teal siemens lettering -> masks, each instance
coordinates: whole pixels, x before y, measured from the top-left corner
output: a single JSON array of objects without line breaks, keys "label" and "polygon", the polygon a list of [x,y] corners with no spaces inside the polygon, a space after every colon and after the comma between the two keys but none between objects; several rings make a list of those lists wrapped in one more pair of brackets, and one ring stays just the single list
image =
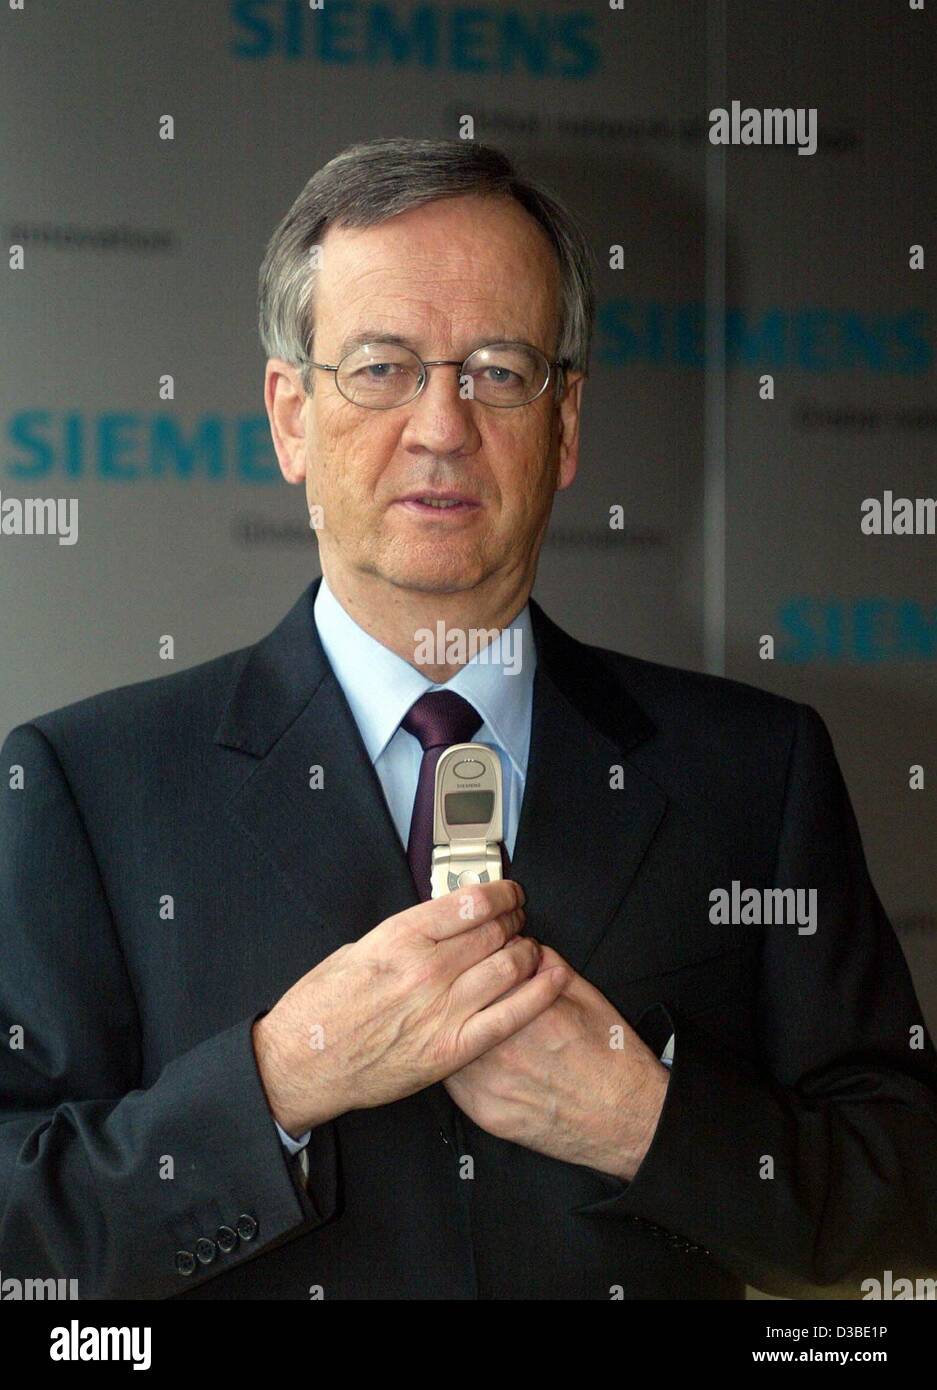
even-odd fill
[{"label": "teal siemens lettering", "polygon": [[916,600],[869,597],[857,599],[825,599],[798,597],[785,603],[778,611],[776,660],[796,664],[825,662],[840,663],[862,663],[937,660],[937,604],[926,604]]},{"label": "teal siemens lettering", "polygon": [[173,416],[127,413],[87,414],[36,409],[18,412],[7,421],[7,440],[14,450],[4,458],[3,471],[9,478],[24,479],[91,476],[117,483],[170,478],[186,481],[233,481],[263,485],[278,482],[280,475],[265,416],[230,418],[208,415],[187,426]]},{"label": "teal siemens lettering", "polygon": [[244,59],[278,58],[337,66],[411,67],[460,73],[511,74],[580,79],[591,76],[599,67],[600,51],[595,14],[587,10],[552,12],[544,5],[532,6],[369,3],[365,0],[326,0],[320,9],[311,10],[306,0],[231,0],[231,17],[237,33],[230,46],[235,56]]},{"label": "teal siemens lettering", "polygon": [[[727,366],[769,371],[791,368],[812,373],[855,370],[917,376],[929,370],[935,360],[929,315],[922,309],[883,315],[809,307],[732,308],[725,311],[725,346]],[[609,365],[649,364],[703,369],[705,364],[704,307],[702,301],[673,302],[615,299],[601,304],[597,317],[597,353],[600,361]]]}]

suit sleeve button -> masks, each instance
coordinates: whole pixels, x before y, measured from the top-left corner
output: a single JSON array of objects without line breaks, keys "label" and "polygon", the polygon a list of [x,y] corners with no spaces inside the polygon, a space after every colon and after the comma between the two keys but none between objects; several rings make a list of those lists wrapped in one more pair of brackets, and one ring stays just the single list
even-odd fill
[{"label": "suit sleeve button", "polygon": [[216,1234],[216,1240],[218,1248],[224,1253],[230,1253],[236,1246],[238,1239],[237,1232],[230,1226],[224,1225],[219,1228]]},{"label": "suit sleeve button", "polygon": [[206,1265],[210,1263],[215,1259],[217,1252],[217,1248],[214,1241],[208,1238],[204,1237],[196,1242],[195,1249],[195,1253],[199,1262]]},{"label": "suit sleeve button", "polygon": [[196,1259],[192,1252],[185,1250],[181,1250],[176,1252],[175,1261],[175,1266],[179,1275],[188,1276],[196,1269]]},{"label": "suit sleeve button", "polygon": [[236,1229],[238,1234],[242,1240],[249,1241],[253,1239],[257,1232],[258,1226],[257,1220],[248,1214],[241,1214],[238,1219]]}]

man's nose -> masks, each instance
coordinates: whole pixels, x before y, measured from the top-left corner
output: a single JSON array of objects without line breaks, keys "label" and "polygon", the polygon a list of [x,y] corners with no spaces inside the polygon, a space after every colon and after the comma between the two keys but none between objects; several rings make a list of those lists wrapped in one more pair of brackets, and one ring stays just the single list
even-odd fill
[{"label": "man's nose", "polygon": [[409,416],[402,441],[405,446],[425,448],[435,453],[447,453],[458,452],[471,446],[478,437],[471,400],[460,395],[461,381],[461,364],[451,365],[447,363],[427,366],[427,379],[421,392],[408,406]]}]

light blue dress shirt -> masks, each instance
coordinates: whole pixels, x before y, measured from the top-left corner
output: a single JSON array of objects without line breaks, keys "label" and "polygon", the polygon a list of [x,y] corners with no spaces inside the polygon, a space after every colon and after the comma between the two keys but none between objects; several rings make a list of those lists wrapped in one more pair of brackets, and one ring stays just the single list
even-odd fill
[{"label": "light blue dress shirt", "polygon": [[445,684],[433,683],[415,667],[363,630],[345,611],[322,578],[313,612],[324,651],[349,705],[379,779],[402,846],[406,848],[423,751],[418,739],[398,726],[411,707],[426,691],[446,689],[457,692],[477,710],[483,722],[473,738],[498,752],[502,766],[505,840],[509,853],[513,853],[526,774],[530,738],[534,675],[536,656],[529,610],[527,605],[510,625],[513,632],[512,671],[497,661],[481,661],[481,651]]},{"label": "light blue dress shirt", "polygon": [[[536,653],[529,610],[527,604],[512,622],[514,648],[505,654],[518,669],[509,672],[505,663],[482,660],[485,651],[478,653],[445,684],[434,683],[359,626],[339,603],[323,577],[314,604],[314,617],[323,649],[351,710],[382,787],[402,848],[406,849],[423,751],[418,739],[401,728],[399,724],[416,700],[429,690],[453,690],[472,704],[483,720],[474,739],[497,751],[502,765],[504,838],[509,854],[513,856],[525,783],[530,739]],[[279,1135],[290,1153],[298,1153],[308,1143],[310,1131],[295,1140],[277,1124]],[[377,924],[362,923],[362,933]]]}]

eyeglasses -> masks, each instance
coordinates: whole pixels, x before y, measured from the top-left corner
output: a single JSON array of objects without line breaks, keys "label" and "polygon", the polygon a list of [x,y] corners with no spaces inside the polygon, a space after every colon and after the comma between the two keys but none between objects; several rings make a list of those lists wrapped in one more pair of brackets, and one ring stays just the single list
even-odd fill
[{"label": "eyeglasses", "polygon": [[408,403],[421,393],[428,378],[427,368],[439,365],[451,365],[459,368],[461,397],[499,408],[511,408],[530,403],[545,391],[556,367],[556,378],[561,388],[564,363],[549,361],[539,349],[522,342],[495,343],[477,349],[461,362],[453,360],[423,361],[416,353],[401,345],[379,342],[365,344],[347,353],[336,366],[306,359],[306,367],[334,373],[338,391],[352,403],[370,409],[389,409]]}]

